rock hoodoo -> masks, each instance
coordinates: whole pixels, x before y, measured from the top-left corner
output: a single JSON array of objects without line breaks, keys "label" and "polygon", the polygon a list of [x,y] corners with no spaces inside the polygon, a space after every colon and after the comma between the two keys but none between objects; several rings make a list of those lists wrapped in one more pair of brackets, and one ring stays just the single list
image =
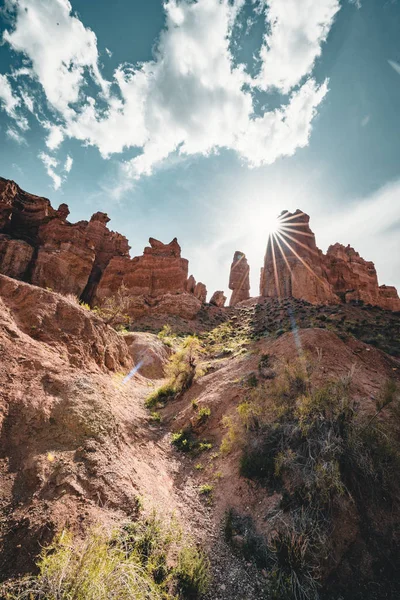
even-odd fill
[{"label": "rock hoodoo", "polygon": [[[61,204],[57,210],[52,207],[49,200],[23,191],[15,182],[0,177],[0,274],[65,294],[72,294],[93,305],[100,304],[113,295],[123,286],[129,296],[131,316],[138,317],[150,314],[175,315],[185,319],[194,319],[206,301],[207,287],[188,273],[188,261],[181,256],[181,249],[176,238],[167,245],[151,237],[142,256],[130,258],[128,239],[108,228],[109,217],[103,212],[96,212],[89,221],[68,222],[69,210],[67,204]],[[309,225],[310,217],[298,209],[294,214],[286,211],[280,216],[280,234],[270,236],[260,279],[260,296],[275,298],[295,297],[317,305],[359,301],[394,311],[400,310],[400,300],[395,287],[379,285],[374,263],[366,261],[351,247],[336,243],[328,248],[326,255],[317,247],[314,234]],[[231,265],[229,287],[232,292],[230,307],[250,298],[249,266],[244,252],[236,251]],[[210,302],[213,306],[224,307],[226,299],[222,291],[216,291]]]},{"label": "rock hoodoo", "polygon": [[232,290],[232,295],[230,301],[230,306],[234,306],[240,302],[249,299],[250,282],[249,278],[250,270],[245,254],[236,250],[230,270],[229,289]]},{"label": "rock hoodoo", "polygon": [[89,221],[83,221],[73,224],[67,221],[69,210],[67,204],[61,204],[57,211],[52,208],[49,200],[29,194],[21,189],[16,183],[0,178],[0,273],[65,294],[73,294],[92,304],[102,302],[124,285],[132,299],[132,315],[137,316],[151,311],[176,315],[186,318],[194,318],[205,301],[207,292],[205,285],[197,282],[192,276],[188,280],[188,261],[181,257],[181,249],[176,238],[168,245],[150,237],[149,244],[142,256],[131,259],[129,255],[130,248],[125,237],[108,229],[109,217],[104,213],[96,212]]},{"label": "rock hoodoo", "polygon": [[309,226],[310,217],[298,209],[294,214],[285,211],[280,217],[280,225],[279,236],[269,236],[263,269],[261,270],[260,295],[266,297],[293,297],[305,300],[313,304],[328,304],[344,302],[359,301],[391,310],[400,310],[400,300],[395,288],[387,286],[379,286],[376,270],[374,264],[364,260],[352,247],[335,244],[329,247],[326,255],[317,247],[314,234]]}]

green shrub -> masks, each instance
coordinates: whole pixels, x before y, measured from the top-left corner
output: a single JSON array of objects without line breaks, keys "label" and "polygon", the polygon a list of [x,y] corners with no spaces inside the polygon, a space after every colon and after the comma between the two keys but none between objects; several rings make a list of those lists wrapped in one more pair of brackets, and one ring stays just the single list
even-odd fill
[{"label": "green shrub", "polygon": [[159,405],[163,405],[169,400],[175,397],[176,393],[176,389],[171,383],[167,383],[156,390],[147,397],[145,403],[146,408],[151,409],[156,407]]},{"label": "green shrub", "polygon": [[190,452],[195,446],[195,441],[190,430],[182,430],[177,432],[172,435],[172,439],[171,443],[179,450],[183,452]]},{"label": "green shrub", "polygon": [[181,349],[172,356],[167,367],[168,382],[149,395],[145,402],[145,406],[150,409],[155,407],[160,404],[164,404],[190,388],[196,375],[197,361],[201,351],[200,341],[194,336],[188,336],[184,341]]},{"label": "green shrub", "polygon": [[182,599],[196,598],[207,591],[209,563],[204,554],[190,543],[182,548],[182,534],[174,520],[167,526],[153,514],[148,517],[128,523],[110,535],[101,530],[90,532],[84,541],[75,540],[70,532],[65,531],[56,537],[51,545],[44,549],[38,562],[39,573],[4,585],[0,597],[11,600],[174,600],[177,592]]},{"label": "green shrub", "polygon": [[174,571],[174,576],[177,582],[177,589],[184,598],[195,598],[201,594],[203,594],[207,591],[209,583],[209,562],[203,553],[193,546],[189,546],[181,550],[178,557],[178,564]]},{"label": "green shrub", "polygon": [[[333,550],[330,545],[333,517],[340,518],[340,510],[355,502],[359,514],[364,517],[366,504],[379,506],[380,511],[384,505],[394,506],[399,494],[399,450],[391,431],[397,427],[396,423],[386,422],[380,418],[384,410],[400,414],[399,390],[392,381],[386,382],[376,403],[376,411],[369,417],[362,416],[350,395],[350,378],[326,383],[323,387],[313,387],[310,382],[310,367],[304,360],[302,364],[284,365],[277,379],[270,386],[259,386],[239,408],[239,418],[236,422],[237,439],[242,448],[240,471],[242,475],[281,492],[282,517],[274,522],[273,532],[266,544],[269,552],[263,551],[264,566],[270,573],[269,581],[271,597],[280,599],[303,598],[317,598],[325,561]],[[254,551],[254,559],[260,565],[260,554],[257,546],[247,540],[246,535],[240,532],[245,555]],[[231,519],[230,530],[238,529]]]},{"label": "green shrub", "polygon": [[205,496],[209,496],[212,494],[214,487],[212,484],[204,484],[199,488],[199,492],[200,494]]}]

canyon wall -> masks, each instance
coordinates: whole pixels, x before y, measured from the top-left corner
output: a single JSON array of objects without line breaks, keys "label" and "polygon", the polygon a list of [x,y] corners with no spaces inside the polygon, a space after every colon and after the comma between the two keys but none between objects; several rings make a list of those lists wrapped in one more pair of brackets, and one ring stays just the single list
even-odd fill
[{"label": "canyon wall", "polygon": [[310,217],[298,209],[295,213],[283,212],[280,218],[278,231],[269,237],[263,268],[261,269],[260,296],[282,298],[293,297],[305,300],[313,304],[328,304],[344,302],[359,301],[394,311],[400,310],[400,300],[395,287],[379,285],[374,263],[364,260],[353,248],[336,243],[328,248],[326,255],[317,247],[314,234],[309,225]]},{"label": "canyon wall", "polygon": [[[96,212],[89,221],[68,222],[69,210],[67,204],[61,204],[57,210],[52,207],[49,200],[23,191],[15,182],[0,178],[0,273],[45,288],[65,294],[71,294],[93,305],[100,305],[123,288],[130,299],[129,315],[136,317],[151,314],[177,315],[185,319],[194,319],[206,301],[207,287],[190,275],[188,261],[181,256],[181,249],[176,238],[167,245],[151,237],[143,255],[131,258],[127,238],[108,229],[109,218],[105,213]],[[359,301],[394,311],[400,310],[400,300],[395,287],[379,285],[375,265],[363,259],[353,248],[336,243],[325,254],[317,247],[314,234],[309,225],[310,217],[298,209],[295,213],[284,212],[280,217],[280,229],[269,237],[260,283],[260,296],[284,298],[295,297],[317,305]],[[249,266],[244,252],[235,251],[230,271],[229,287],[232,291],[230,307],[250,298]],[[225,296],[221,290],[213,295],[211,303],[219,307],[224,306]]]},{"label": "canyon wall", "polygon": [[24,192],[15,182],[0,178],[0,273],[64,294],[71,294],[93,305],[102,303],[123,285],[131,299],[131,307],[129,311],[134,317],[153,312],[176,315],[188,319],[194,319],[206,299],[207,291],[205,285],[188,276],[188,261],[181,257],[181,248],[175,238],[169,245],[151,238],[142,256],[130,259],[128,242],[125,237],[108,229],[109,218],[105,213],[97,212],[89,220],[73,224],[68,221],[69,209],[65,203],[56,210],[51,207],[50,200]]}]

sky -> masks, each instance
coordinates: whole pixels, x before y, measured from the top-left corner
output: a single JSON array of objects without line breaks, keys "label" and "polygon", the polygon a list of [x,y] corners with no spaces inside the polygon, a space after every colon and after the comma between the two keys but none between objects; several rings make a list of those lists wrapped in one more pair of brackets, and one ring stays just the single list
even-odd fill
[{"label": "sky", "polygon": [[334,242],[349,243],[367,260],[375,261],[380,284],[400,285],[400,0],[112,0],[0,0],[0,175],[13,180],[29,192],[49,198],[55,207],[64,202],[70,206],[70,221],[87,219],[98,210],[109,213],[110,227],[128,237],[132,256],[140,255],[150,236],[167,243],[177,236],[194,277],[206,284],[210,294],[217,289],[228,291],[229,267],[236,249],[247,254],[251,270],[251,295],[258,295],[259,276],[271,223],[284,210],[302,209],[310,215],[318,246],[325,250]]}]

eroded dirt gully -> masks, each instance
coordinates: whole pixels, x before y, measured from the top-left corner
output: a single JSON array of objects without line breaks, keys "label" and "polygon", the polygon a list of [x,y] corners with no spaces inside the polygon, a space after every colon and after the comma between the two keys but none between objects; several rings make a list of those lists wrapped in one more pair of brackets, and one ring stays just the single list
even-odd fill
[{"label": "eroded dirt gully", "polygon": [[[317,328],[301,329],[296,337],[290,332],[246,342],[244,353],[209,357],[207,374],[199,378],[185,394],[162,409],[162,424],[152,422],[143,403],[150,391],[161,384],[168,351],[156,336],[146,333],[133,333],[124,338],[102,322],[96,315],[58,294],[0,276],[0,572],[2,580],[31,570],[40,549],[60,528],[69,527],[79,534],[100,523],[110,528],[136,515],[138,498],[143,499],[146,509],[153,507],[162,515],[176,515],[184,531],[193,536],[209,550],[213,580],[207,599],[263,599],[264,575],[231,551],[224,541],[221,524],[226,510],[232,507],[251,516],[262,532],[267,517],[276,510],[281,497],[239,476],[239,447],[226,456],[218,452],[224,434],[223,417],[233,414],[248,392],[248,376],[257,373],[261,355],[268,354],[274,364],[297,357],[299,350],[314,356],[316,364],[313,374],[316,383],[352,373],[352,396],[360,401],[360,411],[372,411],[384,379],[400,377],[400,361],[352,337],[343,342],[333,331]],[[192,424],[194,415],[193,400],[197,408],[210,407],[210,417],[201,425],[196,424],[196,435],[213,446],[198,456],[183,455],[171,446],[171,434]],[[143,355],[150,358],[138,374],[123,384],[124,378]],[[212,502],[198,493],[202,484],[213,485]],[[245,311],[255,311],[250,302]]]},{"label": "eroded dirt gully", "polygon": [[111,526],[136,514],[138,497],[144,498],[147,508],[154,505],[160,513],[175,513],[190,530],[197,530],[196,519],[201,507],[189,483],[183,497],[174,480],[179,479],[180,462],[164,433],[160,435],[149,423],[148,414],[144,407],[144,400],[154,382],[138,374],[125,385],[121,382],[134,364],[125,340],[94,315],[57,294],[0,276],[0,413],[1,421],[0,508],[1,522],[0,571],[2,579],[29,571],[41,546],[50,540],[55,530],[67,526],[82,534],[91,525],[100,523]]}]

